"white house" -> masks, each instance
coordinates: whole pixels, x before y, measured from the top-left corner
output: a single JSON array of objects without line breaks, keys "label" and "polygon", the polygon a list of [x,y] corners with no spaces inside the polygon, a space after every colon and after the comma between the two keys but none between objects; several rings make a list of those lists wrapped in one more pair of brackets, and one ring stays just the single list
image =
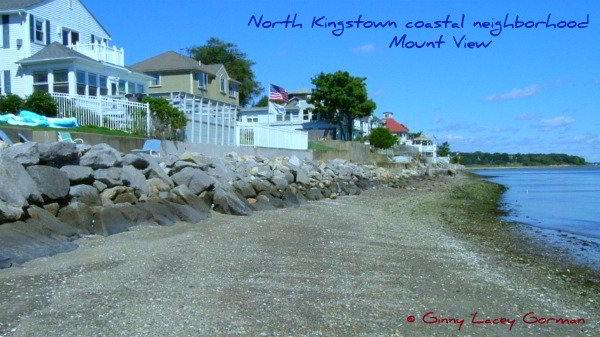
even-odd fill
[{"label": "white house", "polygon": [[0,0],[0,94],[12,93],[24,97],[29,95],[35,90],[74,95],[89,96],[111,96],[145,92],[149,76],[126,69],[123,49],[110,45],[111,37],[109,33],[80,0]]},{"label": "white house", "polygon": [[239,123],[249,125],[253,124],[267,126],[281,130],[292,131],[306,131],[310,139],[316,139],[326,137],[335,137],[338,127],[315,117],[312,112],[314,106],[308,102],[310,95],[310,91],[304,90],[289,93],[289,101],[280,109],[265,107],[255,107],[243,109],[239,112],[238,119]]}]

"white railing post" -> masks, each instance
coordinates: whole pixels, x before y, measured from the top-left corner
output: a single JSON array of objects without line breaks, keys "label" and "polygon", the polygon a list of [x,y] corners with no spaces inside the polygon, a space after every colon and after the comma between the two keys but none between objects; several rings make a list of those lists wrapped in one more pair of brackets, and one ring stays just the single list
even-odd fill
[{"label": "white railing post", "polygon": [[150,137],[151,127],[151,113],[149,105],[149,103],[145,103],[146,117],[146,134],[149,138]]}]

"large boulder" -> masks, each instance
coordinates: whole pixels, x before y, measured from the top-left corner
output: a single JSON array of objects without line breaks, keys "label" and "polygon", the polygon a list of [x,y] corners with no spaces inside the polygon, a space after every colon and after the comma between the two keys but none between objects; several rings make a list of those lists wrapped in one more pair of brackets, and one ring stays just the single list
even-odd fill
[{"label": "large boulder", "polygon": [[131,187],[119,186],[114,186],[116,187],[109,188],[103,191],[100,195],[103,205],[108,205],[124,203],[134,203],[138,201],[138,199],[135,194],[135,190]]},{"label": "large boulder", "polygon": [[135,189],[137,196],[143,196],[141,195],[147,196],[149,193],[149,189],[144,174],[133,166],[131,165],[125,165],[122,170],[122,177],[124,184],[131,187]]},{"label": "large boulder", "polygon": [[75,144],[71,143],[63,142],[56,142],[52,143],[42,143],[38,145],[40,160],[40,164],[53,166],[57,167],[61,167],[65,165],[76,164],[78,163],[79,156],[79,152]]},{"label": "large boulder", "polygon": [[157,159],[149,154],[142,153],[137,154],[148,162],[148,167],[144,170],[144,174],[147,179],[151,179],[156,178],[160,179],[171,188],[174,187],[174,183],[167,173],[165,169],[160,164]]},{"label": "large boulder", "polygon": [[168,193],[166,192],[170,191],[171,187],[165,183],[162,179],[158,178],[152,178],[145,181],[148,187],[148,198],[152,199],[156,199],[160,198],[161,194]]},{"label": "large boulder", "polygon": [[192,193],[192,191],[188,187],[181,185],[183,186],[178,186],[172,189],[169,193],[167,200],[177,204],[186,205],[190,206],[197,211],[205,215],[206,218],[208,218],[210,214],[211,204],[203,198]]},{"label": "large boulder", "polygon": [[76,202],[72,202],[65,206],[60,209],[57,216],[60,221],[71,226],[80,230],[85,233],[94,233],[94,211],[92,207],[94,207],[87,204]]},{"label": "large boulder", "polygon": [[184,152],[179,158],[180,161],[190,162],[195,164],[199,167],[205,170],[209,167],[213,165],[213,161],[210,157],[197,153]]},{"label": "large boulder", "polygon": [[40,156],[39,151],[38,143],[32,142],[26,142],[28,143],[17,144],[13,145],[1,150],[1,156],[12,159],[12,160],[25,166],[35,165],[39,163]]},{"label": "large boulder", "polygon": [[77,185],[71,187],[69,193],[69,197],[70,195],[72,201],[81,203],[86,204],[92,206],[99,206],[102,204],[98,190],[94,187],[89,185]]},{"label": "large boulder", "polygon": [[80,165],[92,167],[94,169],[98,169],[116,167],[122,165],[122,160],[121,155],[118,151],[106,144],[103,143],[92,146],[80,159]]},{"label": "large boulder", "polygon": [[27,206],[29,202],[38,203],[42,203],[43,199],[35,182],[23,167],[23,166],[7,158],[0,158],[0,200],[11,206],[21,208]]},{"label": "large boulder", "polygon": [[252,185],[252,181],[249,179],[238,179],[233,182],[233,185],[236,190],[245,198],[252,198],[256,197],[257,194],[255,190]]},{"label": "large boulder", "polygon": [[238,215],[246,216],[251,214],[252,210],[248,204],[240,199],[236,194],[231,191],[228,191],[219,187],[214,190],[213,195],[213,199],[214,209],[220,213]]},{"label": "large boulder", "polygon": [[30,176],[35,182],[41,194],[45,200],[60,200],[64,198],[69,194],[70,182],[66,173],[54,167],[39,165],[34,165],[26,168],[26,169]]},{"label": "large boulder", "polygon": [[192,168],[190,167],[186,167],[179,172],[175,174],[171,177],[177,185],[183,185],[188,187],[192,193],[197,194],[197,195],[204,191],[212,188],[215,184],[215,180],[205,172],[199,169]]},{"label": "large boulder", "polygon": [[70,181],[72,185],[81,184],[89,184],[93,183],[93,171],[90,167],[86,166],[72,165],[67,165],[60,168],[60,170],[64,172],[67,176]]},{"label": "large boulder", "polygon": [[122,168],[118,167],[112,167],[104,169],[99,169],[94,172],[94,179],[103,183],[108,187],[120,186],[124,185]]},{"label": "large boulder", "polygon": [[124,166],[129,165],[130,165],[140,170],[144,170],[149,166],[149,162],[143,157],[137,154],[133,154],[131,153],[126,155],[122,158],[122,162]]}]

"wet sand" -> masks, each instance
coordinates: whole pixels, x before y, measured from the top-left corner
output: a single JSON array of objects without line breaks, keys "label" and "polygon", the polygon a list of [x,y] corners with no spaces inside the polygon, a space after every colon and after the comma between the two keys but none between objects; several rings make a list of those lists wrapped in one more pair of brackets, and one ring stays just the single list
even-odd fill
[{"label": "wet sand", "polygon": [[[449,214],[458,218],[462,214],[449,212],[443,206],[453,187],[466,183],[471,178],[457,177],[420,182],[403,189],[377,188],[355,196],[309,203],[297,208],[255,213],[248,218],[214,214],[211,219],[197,224],[182,223],[169,227],[146,227],[108,237],[91,236],[78,241],[80,248],[74,251],[32,261],[20,267],[0,271],[0,336],[189,336],[212,335],[384,335],[418,336],[507,335],[555,336],[598,335],[598,293],[573,296],[579,286],[552,274],[540,272],[539,267],[515,262],[494,246],[466,236],[447,224]],[[525,324],[521,316],[532,311],[539,317],[584,318],[584,324]],[[473,324],[470,319],[475,311],[478,319],[504,317],[515,322],[511,324]],[[444,316],[449,323],[424,323],[423,315],[427,321]],[[415,322],[406,321],[409,315],[415,316]]]}]

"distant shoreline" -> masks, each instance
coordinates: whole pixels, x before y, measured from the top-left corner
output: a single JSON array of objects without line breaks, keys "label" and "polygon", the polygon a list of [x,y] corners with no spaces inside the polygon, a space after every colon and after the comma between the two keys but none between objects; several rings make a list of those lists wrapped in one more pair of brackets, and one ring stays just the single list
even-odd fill
[{"label": "distant shoreline", "polygon": [[513,165],[515,166],[505,165],[494,166],[488,165],[477,165],[465,166],[466,170],[479,169],[516,169],[520,168],[531,169],[556,168],[580,167],[596,167],[597,165],[590,164],[580,165],[568,165],[543,165],[525,166]]}]

